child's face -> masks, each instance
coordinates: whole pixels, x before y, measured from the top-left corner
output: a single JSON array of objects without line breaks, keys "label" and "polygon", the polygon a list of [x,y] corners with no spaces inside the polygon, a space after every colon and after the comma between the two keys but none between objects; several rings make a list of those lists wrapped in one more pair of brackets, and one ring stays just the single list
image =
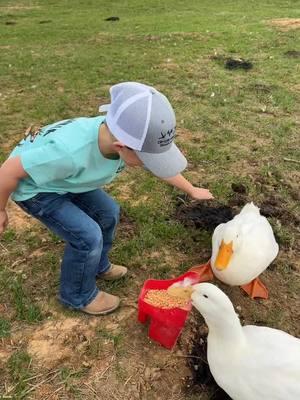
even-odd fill
[{"label": "child's face", "polygon": [[125,147],[120,148],[118,152],[120,157],[124,161],[127,166],[132,167],[136,167],[141,166],[143,165],[142,161],[138,158],[136,154],[133,150],[128,148],[129,147],[123,146]]}]

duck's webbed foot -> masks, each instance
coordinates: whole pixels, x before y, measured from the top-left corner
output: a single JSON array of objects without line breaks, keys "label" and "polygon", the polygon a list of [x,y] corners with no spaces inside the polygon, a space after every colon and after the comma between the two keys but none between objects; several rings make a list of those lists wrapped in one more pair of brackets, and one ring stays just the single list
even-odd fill
[{"label": "duck's webbed foot", "polygon": [[189,271],[191,271],[196,272],[199,276],[199,282],[204,282],[213,280],[214,276],[212,270],[210,262],[210,259],[208,262],[204,264],[198,265],[193,266]]},{"label": "duck's webbed foot", "polygon": [[249,283],[241,286],[241,290],[242,288],[252,299],[257,298],[268,299],[269,295],[268,290],[264,284],[263,284],[259,278],[256,278]]}]

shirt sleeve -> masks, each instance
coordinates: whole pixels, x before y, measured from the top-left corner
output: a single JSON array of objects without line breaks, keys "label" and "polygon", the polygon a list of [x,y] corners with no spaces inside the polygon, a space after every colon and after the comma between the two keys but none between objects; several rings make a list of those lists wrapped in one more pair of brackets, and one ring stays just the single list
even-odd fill
[{"label": "shirt sleeve", "polygon": [[65,179],[75,173],[75,166],[72,157],[65,148],[63,144],[57,141],[50,141],[40,147],[28,150],[20,154],[21,162],[24,169],[37,185],[42,185],[48,182]]}]

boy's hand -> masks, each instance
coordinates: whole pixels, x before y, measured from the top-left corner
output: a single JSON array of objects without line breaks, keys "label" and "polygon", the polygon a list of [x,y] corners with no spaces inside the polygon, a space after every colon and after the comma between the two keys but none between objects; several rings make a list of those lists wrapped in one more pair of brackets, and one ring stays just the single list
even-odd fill
[{"label": "boy's hand", "polygon": [[187,194],[191,195],[189,196],[196,200],[209,200],[214,199],[214,197],[211,192],[207,189],[195,187],[193,187],[191,191]]},{"label": "boy's hand", "polygon": [[170,184],[185,192],[186,193],[191,197],[196,200],[209,200],[214,198],[214,197],[210,192],[208,189],[200,188],[194,186],[186,179],[180,174],[170,178],[165,178],[164,180]]},{"label": "boy's hand", "polygon": [[0,233],[1,235],[4,231],[8,223],[8,218],[7,214],[5,210],[1,210],[0,213]]}]

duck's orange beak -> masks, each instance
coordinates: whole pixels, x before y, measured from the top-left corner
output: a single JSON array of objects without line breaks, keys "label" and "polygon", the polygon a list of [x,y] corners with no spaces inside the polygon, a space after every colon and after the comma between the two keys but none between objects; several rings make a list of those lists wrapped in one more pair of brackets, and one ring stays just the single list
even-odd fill
[{"label": "duck's orange beak", "polygon": [[217,257],[215,263],[215,268],[219,270],[224,270],[228,265],[232,256],[233,252],[233,243],[232,241],[227,244],[225,244],[223,240],[222,240]]}]

